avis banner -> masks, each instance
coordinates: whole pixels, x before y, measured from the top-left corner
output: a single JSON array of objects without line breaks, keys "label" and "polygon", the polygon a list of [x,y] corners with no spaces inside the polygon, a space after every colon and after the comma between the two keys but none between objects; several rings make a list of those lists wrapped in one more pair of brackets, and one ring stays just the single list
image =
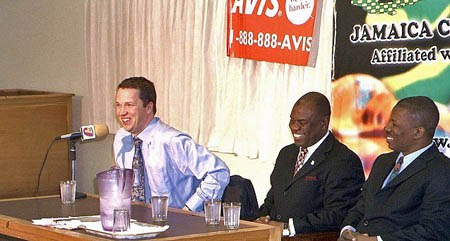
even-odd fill
[{"label": "avis banner", "polygon": [[314,67],[317,59],[320,24],[323,0],[228,0],[227,5],[227,55],[231,57],[244,58],[263,61]]},{"label": "avis banner", "polygon": [[345,1],[336,1],[335,43],[334,60],[334,79],[332,84],[333,106],[332,126],[333,130],[345,144],[358,153],[362,160],[367,176],[371,168],[374,160],[379,154],[391,151],[386,143],[384,128],[389,119],[391,110],[398,100],[411,96],[424,95],[430,97],[437,104],[440,114],[440,121],[434,140],[440,150],[450,156],[450,4],[449,0],[347,0]]}]

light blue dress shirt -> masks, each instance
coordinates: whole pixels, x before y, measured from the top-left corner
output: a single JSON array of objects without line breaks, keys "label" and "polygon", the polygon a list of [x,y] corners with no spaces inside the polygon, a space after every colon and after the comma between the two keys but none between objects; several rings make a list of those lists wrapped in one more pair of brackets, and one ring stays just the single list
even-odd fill
[{"label": "light blue dress shirt", "polygon": [[[178,208],[183,208],[186,204],[192,211],[203,212],[203,201],[207,199],[216,198],[221,198],[224,190],[229,182],[229,169],[223,161],[203,147],[194,142],[191,137],[162,122],[160,119],[155,117],[149,124],[137,137],[143,141],[142,146],[142,153],[144,161],[145,173],[146,202],[149,203],[151,196],[159,196],[164,195],[169,197],[169,207]],[[131,133],[121,128],[116,134],[114,140],[114,152],[116,164],[122,168],[132,168],[132,163],[134,152],[134,145]]]}]

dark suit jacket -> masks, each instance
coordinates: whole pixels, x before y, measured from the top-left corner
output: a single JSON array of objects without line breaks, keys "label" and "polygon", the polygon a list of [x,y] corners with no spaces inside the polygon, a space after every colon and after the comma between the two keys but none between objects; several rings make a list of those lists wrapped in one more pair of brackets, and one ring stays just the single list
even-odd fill
[{"label": "dark suit jacket", "polygon": [[251,180],[242,177],[238,175],[230,176],[230,181],[228,185],[225,189],[222,198],[222,202],[240,202],[241,204],[240,218],[244,220],[252,221],[258,218],[258,204],[256,194]]},{"label": "dark suit jacket", "polygon": [[361,197],[356,206],[350,210],[341,227],[348,225],[355,227],[359,233],[367,233],[371,236],[381,235],[383,241],[418,240],[450,240],[450,159],[446,157],[433,145],[417,158],[395,178],[382,189],[383,182],[392,169],[399,152],[394,152],[381,155],[375,160],[370,176],[364,185]]},{"label": "dark suit jacket", "polygon": [[288,145],[281,150],[270,178],[271,182],[271,187],[263,204],[260,208],[260,216],[270,215],[272,220],[283,222],[288,222],[289,218],[293,218],[295,227],[296,233],[338,230],[347,212],[355,203],[365,179],[361,162],[358,156],[339,141],[330,133],[323,143],[319,146],[299,172],[293,177],[294,169],[299,149],[295,144]]}]

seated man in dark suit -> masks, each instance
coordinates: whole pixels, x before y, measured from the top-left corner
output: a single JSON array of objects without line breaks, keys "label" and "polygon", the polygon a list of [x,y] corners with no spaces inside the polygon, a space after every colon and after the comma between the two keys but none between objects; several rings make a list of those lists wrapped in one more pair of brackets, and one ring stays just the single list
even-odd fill
[{"label": "seated man in dark suit", "polygon": [[295,104],[292,110],[289,124],[295,143],[285,147],[280,151],[270,178],[271,187],[263,204],[260,208],[260,217],[256,221],[266,223],[273,223],[269,220],[288,223],[290,235],[307,232],[339,230],[340,225],[347,212],[356,202],[365,179],[361,162],[358,156],[344,145],[338,141],[328,129],[331,114],[329,100],[323,95],[316,92],[310,92],[300,98]]},{"label": "seated man in dark suit", "polygon": [[389,122],[385,127],[387,144],[394,152],[380,155],[375,161],[368,179],[364,185],[360,198],[354,208],[350,210],[348,215],[343,222],[340,241],[360,240],[387,241],[396,241],[409,240],[413,241],[428,240],[450,240],[450,159],[439,152],[432,140],[439,118],[438,109],[430,98],[422,96],[401,99],[392,110]]}]

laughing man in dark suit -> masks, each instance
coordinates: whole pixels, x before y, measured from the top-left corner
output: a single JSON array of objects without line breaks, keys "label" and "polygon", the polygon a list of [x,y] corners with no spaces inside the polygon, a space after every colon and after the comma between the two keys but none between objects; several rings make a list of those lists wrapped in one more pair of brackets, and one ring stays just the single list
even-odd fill
[{"label": "laughing man in dark suit", "polygon": [[290,235],[307,232],[339,230],[340,225],[348,210],[355,204],[364,180],[364,175],[362,165],[358,156],[344,145],[338,141],[328,129],[331,114],[329,100],[323,95],[316,92],[310,92],[300,98],[295,104],[292,110],[289,124],[295,143],[284,147],[280,152],[277,158],[274,169],[270,177],[271,187],[263,204],[260,208],[260,217],[257,222],[270,223],[274,221],[288,223]]},{"label": "laughing man in dark suit", "polygon": [[450,159],[439,152],[432,140],[439,118],[438,109],[430,98],[422,96],[401,99],[392,110],[390,119],[385,129],[387,135],[386,139],[389,146],[394,152],[380,155],[375,161],[368,179],[364,185],[361,197],[355,207],[351,209],[343,224],[340,241],[361,241],[365,240],[378,241],[400,241],[407,240],[411,241],[450,240]]}]

